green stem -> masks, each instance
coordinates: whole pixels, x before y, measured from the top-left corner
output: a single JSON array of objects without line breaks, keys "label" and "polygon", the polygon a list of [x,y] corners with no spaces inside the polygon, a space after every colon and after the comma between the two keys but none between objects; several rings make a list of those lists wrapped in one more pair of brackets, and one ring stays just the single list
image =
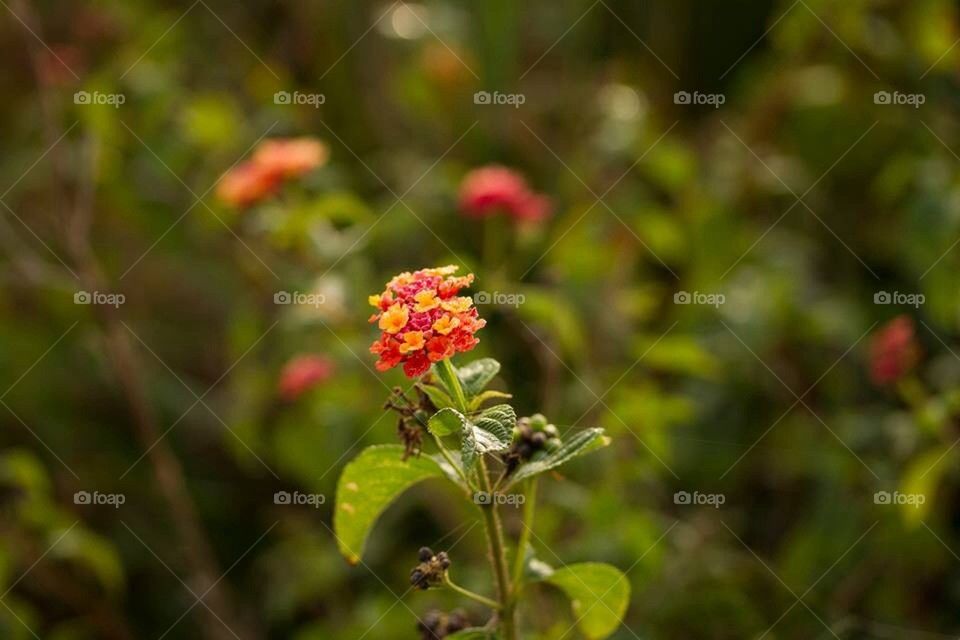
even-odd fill
[{"label": "green stem", "polygon": [[460,594],[476,601],[495,610],[499,610],[501,606],[498,602],[471,591],[456,584],[445,573],[444,578],[444,582],[447,587]]},{"label": "green stem", "polygon": [[[507,565],[507,555],[502,528],[495,500],[491,500],[488,504],[479,505],[484,519],[490,550],[491,565],[496,579],[499,599],[501,603],[500,613],[501,629],[503,640],[518,640],[515,617],[515,604],[511,595],[511,590],[509,572]],[[492,496],[492,490],[485,462],[482,456],[479,460],[478,474],[480,481],[480,487],[482,491]]]},{"label": "green stem", "polygon": [[[502,640],[518,640],[515,617],[515,604],[511,595],[510,575],[507,563],[507,553],[498,510],[494,499],[488,504],[479,505],[483,517],[490,550],[490,561],[497,585]],[[466,415],[468,411],[466,398],[455,369],[449,359],[443,359],[437,366],[438,374],[451,393],[459,409]],[[480,490],[492,496],[492,489],[484,458],[480,456],[478,463],[478,476]]]},{"label": "green stem", "polygon": [[458,377],[449,357],[440,361],[437,366],[437,372],[444,384],[453,395],[453,399],[456,403],[459,410],[465,415],[468,413],[467,401]]},{"label": "green stem", "polygon": [[[503,539],[503,528],[500,524],[500,514],[497,510],[496,501],[491,500],[489,504],[480,504],[480,511],[483,515],[484,527],[487,531],[487,540],[490,546],[490,565],[497,583],[497,592],[500,602],[498,608],[500,612],[500,630],[503,640],[518,640],[515,609],[510,587],[510,574],[507,565],[507,549]],[[446,358],[437,363],[437,373],[446,385],[462,414],[467,415],[467,399],[450,359]],[[480,455],[477,472],[480,484],[480,490],[492,496],[493,492],[490,483],[490,476],[487,470],[487,464]]]},{"label": "green stem", "polygon": [[534,521],[537,493],[537,478],[531,478],[525,482],[526,493],[521,531],[514,560],[513,579],[513,590],[512,599],[516,601],[522,586],[523,571],[525,566],[526,552],[529,545]]},{"label": "green stem", "polygon": [[431,434],[441,454],[452,468],[453,467],[464,482],[468,490],[474,487],[464,472],[460,465],[458,465],[444,445],[442,443],[441,439],[435,434]]}]

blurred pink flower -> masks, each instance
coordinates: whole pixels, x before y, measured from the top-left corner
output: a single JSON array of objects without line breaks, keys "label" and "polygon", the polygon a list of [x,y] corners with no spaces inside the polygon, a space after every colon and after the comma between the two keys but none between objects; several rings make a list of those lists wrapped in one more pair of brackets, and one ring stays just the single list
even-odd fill
[{"label": "blurred pink flower", "polygon": [[916,342],[913,320],[909,316],[900,315],[890,321],[874,333],[871,340],[870,349],[870,372],[873,383],[882,386],[895,382],[915,366],[919,358],[919,348]]},{"label": "blurred pink flower", "polygon": [[290,359],[283,368],[280,375],[278,385],[278,392],[281,398],[287,401],[294,401],[305,392],[330,378],[334,371],[334,362],[326,357],[313,354],[303,354]]},{"label": "blurred pink flower", "polygon": [[467,216],[482,217],[504,211],[518,220],[531,221],[540,221],[550,214],[550,202],[548,198],[531,190],[523,176],[514,170],[498,165],[489,165],[471,171],[463,179],[460,189],[460,208]]}]

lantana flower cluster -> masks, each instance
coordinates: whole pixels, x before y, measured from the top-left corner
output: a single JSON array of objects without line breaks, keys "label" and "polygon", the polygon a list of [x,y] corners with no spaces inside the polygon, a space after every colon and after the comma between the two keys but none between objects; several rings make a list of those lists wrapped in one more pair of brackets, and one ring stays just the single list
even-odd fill
[{"label": "lantana flower cluster", "polygon": [[473,274],[454,276],[459,267],[451,266],[422,269],[412,273],[404,272],[390,280],[382,293],[370,296],[368,302],[378,310],[369,320],[377,323],[382,333],[369,350],[380,357],[375,367],[382,372],[402,364],[404,373],[413,379],[427,372],[433,362],[438,362],[461,352],[471,351],[478,342],[474,334],[487,323],[480,318],[471,298],[458,295],[461,290],[469,286],[474,280]]},{"label": "lantana flower cluster", "polygon": [[239,208],[248,207],[277,192],[284,180],[295,179],[324,164],[328,157],[328,149],[320,140],[309,137],[279,138],[265,140],[259,145],[250,159],[234,167],[223,176],[217,187],[217,195],[220,200],[231,206]]},{"label": "lantana flower cluster", "polygon": [[549,217],[551,206],[549,198],[532,190],[522,175],[516,171],[499,165],[489,165],[472,170],[464,177],[460,189],[460,206],[465,215],[476,217],[483,217],[504,212],[519,221],[537,222]]}]

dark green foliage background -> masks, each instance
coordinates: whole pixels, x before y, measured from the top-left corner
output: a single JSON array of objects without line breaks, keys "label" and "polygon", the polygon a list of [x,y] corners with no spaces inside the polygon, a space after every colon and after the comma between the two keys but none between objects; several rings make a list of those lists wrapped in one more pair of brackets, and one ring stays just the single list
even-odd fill
[{"label": "dark green foliage background", "polygon": [[[419,545],[450,550],[460,583],[490,593],[478,515],[443,484],[424,484],[390,509],[374,532],[364,565],[348,567],[329,530],[334,485],[342,467],[365,445],[394,441],[395,421],[379,407],[401,374],[373,372],[366,297],[397,271],[457,262],[478,275],[475,290],[525,295],[522,305],[480,306],[488,322],[475,355],[496,357],[520,415],[543,411],[562,431],[602,425],[615,443],[543,483],[535,549],[547,563],[603,560],[629,572],[633,600],[616,638],[756,638],[820,638],[948,638],[960,633],[960,536],[956,393],[960,379],[957,286],[960,177],[957,112],[960,17],[955,2],[873,0],[576,2],[426,0],[419,10],[429,29],[394,14],[390,2],[24,2],[0,9],[2,178],[0,220],[0,487],[0,637],[68,640],[104,637],[104,628],[123,628],[134,638],[159,638],[195,600],[181,582],[189,570],[147,462],[135,463],[143,452],[89,306],[72,305],[76,285],[67,249],[69,206],[93,173],[93,249],[124,303],[117,312],[135,336],[151,403],[180,461],[221,569],[237,606],[262,637],[303,639],[415,638],[413,613],[463,604],[443,593],[404,593]],[[237,214],[217,203],[208,188],[264,135],[317,135],[331,147],[330,164],[272,204],[291,215],[288,233],[264,231],[256,213]],[[539,229],[520,232],[502,220],[491,230],[456,213],[457,185],[468,169],[494,161],[516,167],[555,201],[555,215]],[[912,399],[869,383],[866,334],[900,312],[914,316],[923,356],[914,379],[925,395]],[[337,362],[336,378],[291,405],[276,400],[277,373],[289,356],[306,351],[326,354]],[[572,638],[572,620],[559,593],[537,589],[521,612],[532,638]],[[328,296],[321,308],[297,312],[272,303],[274,292],[316,288]],[[318,510],[274,505],[275,490],[321,492],[329,498]],[[923,508],[876,505],[875,491],[922,492]],[[120,108],[74,105],[78,90],[124,93]],[[722,92],[720,109],[674,104],[675,91]],[[74,492],[124,493],[121,508],[74,505]],[[322,107],[275,105],[274,91],[324,93]],[[873,304],[878,290],[924,294],[919,308]],[[725,294],[721,307],[673,304],[678,290]],[[475,105],[479,90],[524,94],[521,107]],[[204,638],[199,605],[165,637]],[[722,507],[676,505],[676,491],[724,494]],[[924,94],[921,107],[875,104],[876,91]]]}]

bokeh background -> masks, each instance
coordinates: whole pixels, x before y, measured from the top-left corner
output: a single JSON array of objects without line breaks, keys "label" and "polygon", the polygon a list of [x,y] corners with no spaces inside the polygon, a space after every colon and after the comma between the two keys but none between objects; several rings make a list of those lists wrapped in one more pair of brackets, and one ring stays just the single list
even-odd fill
[{"label": "bokeh background", "polygon": [[[478,515],[443,484],[422,485],[385,513],[361,566],[347,566],[330,531],[333,491],[340,470],[364,445],[395,441],[395,420],[380,406],[402,374],[373,372],[366,297],[397,271],[453,262],[477,274],[476,290],[495,294],[477,352],[503,361],[498,387],[512,390],[520,414],[542,411],[564,431],[603,425],[615,443],[543,483],[534,548],[549,563],[601,559],[629,572],[632,602],[616,638],[950,638],[960,633],[960,446],[960,353],[957,280],[960,209],[958,5],[946,0],[528,1],[111,2],[3,0],[2,14],[0,288],[0,635],[4,638],[289,638],[300,640],[416,637],[414,614],[463,604],[442,593],[409,592],[406,578],[421,544],[450,549],[461,583],[490,592]],[[329,161],[255,210],[237,211],[215,198],[217,180],[265,138],[314,135],[329,147]],[[464,217],[458,209],[458,185],[469,170],[494,162],[515,168],[553,202],[552,216],[538,224]],[[871,379],[871,344],[895,316],[903,316],[913,363],[885,385]],[[538,589],[521,612],[531,638],[578,637],[560,594]],[[323,357],[330,375],[291,401],[277,391],[284,363],[302,353]],[[277,490],[325,495],[318,507],[275,504]],[[311,294],[323,304],[277,305],[278,292]],[[311,104],[277,104],[276,92],[313,96]],[[714,504],[683,504],[676,492],[712,496]],[[80,91],[113,97],[114,104],[84,104]],[[523,104],[482,104],[481,90]],[[112,497],[113,504],[83,504],[83,492]]]}]

